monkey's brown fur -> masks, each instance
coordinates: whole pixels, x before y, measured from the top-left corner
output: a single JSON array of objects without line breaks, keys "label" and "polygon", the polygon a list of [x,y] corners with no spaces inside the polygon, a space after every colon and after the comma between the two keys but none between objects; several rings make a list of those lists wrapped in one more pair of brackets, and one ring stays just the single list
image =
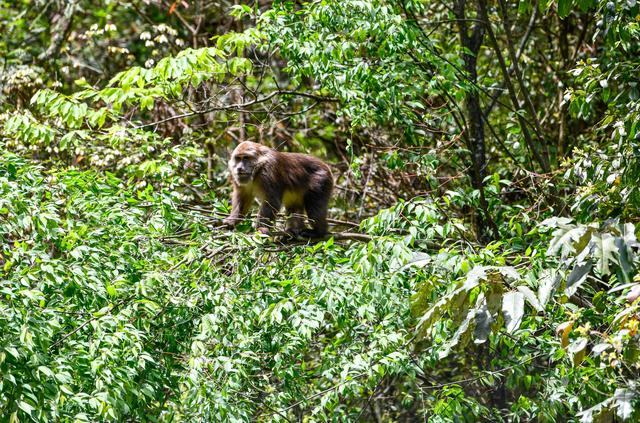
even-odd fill
[{"label": "monkey's brown fur", "polygon": [[[333,178],[329,166],[319,159],[309,155],[296,153],[282,153],[258,143],[246,141],[239,144],[233,152],[228,164],[233,186],[232,209],[230,216],[223,221],[226,225],[235,226],[248,212],[255,197],[261,201],[257,222],[257,229],[263,233],[268,233],[268,227],[272,223],[283,204],[289,217],[287,224],[287,230],[292,233],[310,237],[320,237],[327,233],[327,213],[329,200],[333,189]],[[306,230],[302,216],[304,210],[312,226],[312,230]]]}]

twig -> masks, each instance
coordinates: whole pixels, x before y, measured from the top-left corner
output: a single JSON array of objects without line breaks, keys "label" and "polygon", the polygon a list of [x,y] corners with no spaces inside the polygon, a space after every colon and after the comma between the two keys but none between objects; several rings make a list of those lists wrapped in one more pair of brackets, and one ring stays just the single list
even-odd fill
[{"label": "twig", "polygon": [[[462,384],[472,382],[481,379],[488,375],[481,375],[476,377],[454,381],[449,382],[441,384],[428,386],[420,387],[421,390],[434,389],[440,389],[449,386],[457,384]],[[520,362],[504,368],[498,370],[488,371],[490,370],[485,371],[490,375],[500,374],[507,371],[519,366],[526,364],[531,361],[543,355],[542,352]]]},{"label": "twig", "polygon": [[117,307],[118,307],[129,300],[133,298],[133,296],[129,296],[112,305],[110,309],[105,313],[98,316],[95,316],[90,319],[86,321],[76,328],[62,337],[51,345],[48,350],[51,351],[57,346],[89,324],[94,321],[110,313]]},{"label": "twig", "polygon": [[[520,42],[518,51],[516,55],[516,61],[518,61],[522,55],[529,39],[533,31],[538,15],[538,1],[536,1],[533,6],[533,12],[530,19],[525,33]],[[497,90],[497,91],[491,98],[491,102],[489,106],[485,109],[484,114],[488,116],[497,103],[498,99],[504,91],[506,84],[504,81],[501,85]],[[508,70],[509,75],[513,74],[515,64],[512,62]]]},{"label": "twig", "polygon": [[[331,238],[338,241],[343,240],[350,240],[364,242],[368,242],[374,239],[374,238],[368,235],[359,233],[349,232],[340,232],[336,233],[329,233],[321,237],[315,237],[303,238],[304,242],[312,241],[313,242],[325,241]],[[287,235],[287,232],[273,232],[269,234],[277,236],[282,235]]]},{"label": "twig", "polygon": [[338,225],[343,225],[355,227],[359,227],[360,223],[353,222],[336,219],[331,218],[327,218],[327,221],[330,223]]},{"label": "twig", "polygon": [[488,17],[487,10],[486,0],[480,0],[478,3],[479,7],[479,11],[482,18],[486,23],[486,28],[489,39],[494,48],[503,77],[508,90],[509,96],[515,110],[516,117],[526,142],[533,154],[536,160],[545,173],[549,171],[549,164],[542,155],[533,140],[529,131],[528,123],[522,114],[517,112],[521,107],[507,67],[496,37],[492,28],[491,22]]},{"label": "twig", "polygon": [[154,126],[174,120],[201,114],[209,113],[215,111],[231,110],[238,111],[242,111],[247,107],[252,106],[256,104],[263,103],[279,95],[293,95],[312,99],[318,102],[322,101],[327,102],[338,102],[339,99],[331,97],[326,97],[302,92],[283,90],[278,90],[264,97],[242,103],[231,104],[222,106],[213,106],[200,110],[196,110],[172,116],[153,122],[134,126],[133,129],[140,129],[145,127]]}]

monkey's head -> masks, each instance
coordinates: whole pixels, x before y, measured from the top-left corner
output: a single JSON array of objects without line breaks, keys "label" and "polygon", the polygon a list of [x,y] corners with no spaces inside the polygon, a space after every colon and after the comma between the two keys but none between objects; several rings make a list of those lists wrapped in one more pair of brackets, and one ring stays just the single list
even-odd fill
[{"label": "monkey's head", "polygon": [[251,183],[256,173],[260,168],[270,150],[269,148],[259,144],[248,141],[244,141],[237,146],[232,153],[228,165],[232,178],[237,185],[245,185]]}]

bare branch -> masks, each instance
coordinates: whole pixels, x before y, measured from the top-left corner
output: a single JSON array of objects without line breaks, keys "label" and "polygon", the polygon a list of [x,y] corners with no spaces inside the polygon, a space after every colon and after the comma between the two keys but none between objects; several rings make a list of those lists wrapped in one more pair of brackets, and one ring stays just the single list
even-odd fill
[{"label": "bare branch", "polygon": [[200,110],[196,110],[172,116],[153,122],[134,126],[133,129],[139,129],[164,123],[178,119],[180,119],[196,115],[204,114],[216,111],[237,111],[242,112],[248,107],[265,102],[277,96],[289,95],[313,99],[317,102],[338,102],[339,99],[332,97],[327,97],[308,93],[284,90],[277,90],[261,98],[257,98],[248,102],[208,107]]}]

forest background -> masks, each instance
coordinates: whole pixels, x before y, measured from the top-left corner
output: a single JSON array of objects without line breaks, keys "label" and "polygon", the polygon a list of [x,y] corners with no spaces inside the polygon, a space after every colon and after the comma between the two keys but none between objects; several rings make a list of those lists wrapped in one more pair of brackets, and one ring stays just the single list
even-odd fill
[{"label": "forest background", "polygon": [[[3,421],[379,421],[638,421],[639,381],[640,284],[637,227],[640,221],[640,4],[635,0],[358,0],[324,1],[136,0],[0,0],[0,413]],[[321,242],[287,241],[255,234],[248,219],[234,232],[219,227],[230,208],[226,161],[234,145],[249,139],[281,150],[310,153],[330,163],[337,181],[330,212],[333,237]]]}]

